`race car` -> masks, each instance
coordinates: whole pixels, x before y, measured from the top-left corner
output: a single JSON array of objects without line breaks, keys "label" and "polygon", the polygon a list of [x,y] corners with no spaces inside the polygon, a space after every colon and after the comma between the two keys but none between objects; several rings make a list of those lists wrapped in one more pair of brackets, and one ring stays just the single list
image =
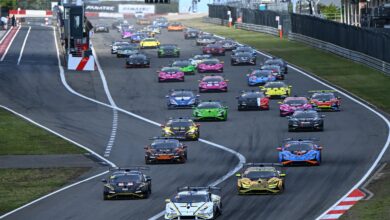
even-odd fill
[{"label": "race car", "polygon": [[232,50],[233,55],[234,54],[239,53],[249,53],[256,57],[257,55],[257,54],[256,50],[249,46],[238,46],[236,49]]},{"label": "race car", "polygon": [[296,139],[289,138],[284,140],[283,145],[277,148],[279,152],[279,156],[278,158],[279,162],[285,166],[290,165],[320,165],[322,158],[322,154],[321,154],[323,147],[318,145],[313,141],[318,140],[312,138],[306,139]]},{"label": "race car", "polygon": [[200,35],[196,40],[196,45],[198,46],[202,46],[210,44],[214,44],[216,41],[215,37],[208,35]]},{"label": "race car", "polygon": [[202,47],[202,50],[203,54],[207,54],[218,55],[224,56],[225,54],[225,48],[221,47],[223,46],[219,44],[209,44],[207,45]]},{"label": "race car", "polygon": [[94,33],[104,32],[109,33],[109,27],[105,25],[101,24],[98,24],[94,26]]},{"label": "race car", "polygon": [[170,23],[167,28],[168,31],[183,31],[185,27],[181,23],[177,22],[172,22],[174,23]]},{"label": "race car", "polygon": [[140,43],[140,47],[143,49],[144,48],[157,48],[160,44],[160,42],[155,38],[147,38],[143,39]]},{"label": "race car", "polygon": [[203,62],[204,60],[213,58],[211,54],[197,54],[199,55],[195,55],[191,58],[188,60],[192,63],[191,64],[197,67],[199,63]]},{"label": "race car", "polygon": [[140,67],[144,67],[149,68],[150,66],[150,58],[145,55],[146,54],[139,53],[138,54],[134,54],[130,56],[126,59],[126,68]]},{"label": "race car", "polygon": [[238,193],[239,195],[256,194],[274,194],[281,193],[285,190],[284,177],[287,175],[281,171],[281,164],[267,163],[248,163],[243,165],[242,173],[237,173],[236,175],[238,178],[237,185]]},{"label": "race car", "polygon": [[143,29],[146,31],[153,32],[155,34],[161,34],[161,30],[159,26],[151,25],[148,26]]},{"label": "race car", "polygon": [[161,44],[158,49],[157,52],[157,54],[158,58],[167,57],[180,57],[180,48],[175,44]]},{"label": "race car", "polygon": [[205,76],[200,80],[199,81],[199,92],[227,92],[228,90],[228,80],[223,77],[224,76],[208,75],[210,76]]},{"label": "race car", "polygon": [[278,80],[283,80],[285,79],[285,75],[282,73],[281,68],[280,66],[276,65],[272,65],[264,64],[266,65],[262,65],[261,64],[260,69],[265,70],[271,70],[273,74],[276,78]]},{"label": "race car", "polygon": [[130,37],[130,42],[133,43],[139,43],[144,39],[148,37],[147,34],[143,33],[138,33],[138,32],[134,34]]},{"label": "race car", "polygon": [[163,162],[168,162],[185,163],[187,159],[187,147],[176,139],[160,137],[156,137],[151,144],[145,147],[145,163],[147,164]]},{"label": "race car", "polygon": [[267,97],[272,98],[284,98],[288,97],[291,93],[291,88],[292,86],[287,85],[283,82],[279,81],[274,81],[276,82],[269,82],[267,83],[263,86],[259,86],[259,87],[264,93]]},{"label": "race car", "polygon": [[269,99],[266,97],[262,91],[257,91],[253,90],[251,91],[242,91],[240,95],[240,96],[237,97],[238,103],[238,111],[247,110],[269,110]]},{"label": "race car", "polygon": [[162,136],[165,137],[170,137],[181,140],[198,140],[198,139],[200,135],[199,124],[194,123],[193,119],[178,117],[180,118],[176,118],[170,119],[168,120],[165,125],[161,125],[162,129]]},{"label": "race car", "polygon": [[275,76],[271,70],[267,70],[255,69],[250,72],[252,73],[247,74],[247,82],[249,86],[256,86],[263,85],[268,82],[271,82],[276,81],[276,77]]},{"label": "race car", "polygon": [[182,59],[184,60],[175,60],[171,65],[172,67],[176,67],[180,68],[181,71],[188,75],[191,75],[195,74],[196,68],[196,66],[192,65],[190,61],[188,60]]},{"label": "race car", "polygon": [[198,68],[198,73],[213,72],[219,72],[219,73],[223,72],[223,68],[224,66],[223,61],[219,61],[218,59],[207,59],[198,64],[197,70]]},{"label": "race car", "polygon": [[319,115],[317,111],[313,110],[296,110],[291,116],[287,116],[288,120],[288,131],[310,130],[315,131],[323,131],[324,129],[324,122],[323,118],[326,117],[323,115]]},{"label": "race car", "polygon": [[167,28],[168,26],[168,20],[164,17],[157,17],[159,18],[155,18],[152,24],[161,28]]},{"label": "race car", "polygon": [[256,65],[256,56],[254,56],[250,53],[246,52],[238,52],[231,55],[231,64],[232,66],[237,65],[248,65],[246,64],[252,65]]},{"label": "race car", "polygon": [[180,68],[176,67],[163,67],[161,70],[157,71],[158,75],[158,82],[184,82],[184,76],[185,76],[184,72],[181,71]]},{"label": "race car", "polygon": [[321,90],[317,91],[309,91],[313,93],[309,99],[314,109],[318,111],[340,111],[341,99],[342,98],[338,97],[334,94],[335,90]]},{"label": "race car", "polygon": [[222,45],[223,48],[227,51],[231,51],[236,49],[238,45],[237,44],[234,40],[228,39],[222,39],[224,40],[220,40],[215,43]]},{"label": "race car", "polygon": [[312,105],[309,102],[306,97],[288,97],[284,99],[283,102],[279,102],[280,106],[279,105],[280,115],[281,117],[291,115],[297,110],[305,110],[312,109]]},{"label": "race car", "polygon": [[129,28],[122,28],[121,33],[122,39],[127,39],[131,37],[131,36],[135,34],[135,31],[133,29]]},{"label": "race car", "polygon": [[121,41],[114,41],[113,43],[112,41],[111,48],[111,54],[116,54],[118,49],[120,49],[122,47],[129,46],[130,44],[129,42]]},{"label": "race car", "polygon": [[213,101],[209,100],[211,101],[203,101],[198,104],[193,110],[193,117],[194,117],[196,121],[212,121],[210,120],[217,121],[227,121],[228,109],[227,107],[222,105],[221,102],[217,101]]},{"label": "race car", "polygon": [[149,31],[142,29],[143,30],[139,30],[138,33],[144,34],[148,37],[150,38],[154,38],[156,34],[154,32],[150,31]]},{"label": "race car", "polygon": [[198,37],[199,33],[199,31],[195,29],[189,28],[185,30],[184,33],[184,39],[196,39]]},{"label": "race car", "polygon": [[273,57],[273,58],[268,59],[263,63],[266,65],[278,65],[280,68],[282,74],[288,74],[288,69],[287,64],[283,59],[279,58],[277,58]]},{"label": "race car", "polygon": [[119,49],[118,49],[116,54],[118,58],[123,57],[128,57],[132,55],[140,53],[139,49],[135,47],[123,47]]},{"label": "race car", "polygon": [[148,198],[152,191],[152,186],[151,177],[143,173],[150,168],[141,166],[136,167],[122,168],[116,168],[110,169],[110,174],[109,178],[103,180],[104,186],[103,195],[103,199],[107,200],[120,197],[141,198]]},{"label": "race car", "polygon": [[150,25],[151,24],[151,20],[150,20],[146,18],[139,18],[136,20],[136,24],[141,25]]},{"label": "race car", "polygon": [[199,95],[193,94],[195,93],[191,90],[185,89],[172,89],[174,90],[170,90],[169,94],[166,96],[168,109],[186,108],[190,108],[194,107],[198,104],[199,100]]},{"label": "race car", "polygon": [[171,198],[166,200],[166,205],[164,218],[167,219],[204,219],[202,220],[211,219],[215,219],[222,214],[222,207],[221,196],[216,194],[216,191],[220,191],[222,189],[215,187],[182,187],[177,189],[177,193]]}]

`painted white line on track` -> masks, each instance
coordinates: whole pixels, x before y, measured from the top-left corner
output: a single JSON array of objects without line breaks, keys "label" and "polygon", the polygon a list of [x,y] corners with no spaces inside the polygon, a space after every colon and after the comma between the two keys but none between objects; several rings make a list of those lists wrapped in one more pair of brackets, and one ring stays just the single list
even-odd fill
[{"label": "painted white line on track", "polygon": [[11,41],[7,47],[6,50],[0,60],[1,61],[3,61],[5,57],[8,52],[8,51],[17,35],[21,27],[22,26],[19,26],[15,34],[11,40]]},{"label": "painted white line on track", "polygon": [[29,34],[31,30],[31,26],[29,26],[29,28],[23,43],[22,46],[20,54],[18,60],[17,65],[19,65],[22,58],[22,57],[24,50]]},{"label": "painted white line on track", "polygon": [[6,37],[7,37],[10,32],[11,32],[12,28],[10,28],[2,38],[0,41],[0,44],[2,44],[2,43]]}]

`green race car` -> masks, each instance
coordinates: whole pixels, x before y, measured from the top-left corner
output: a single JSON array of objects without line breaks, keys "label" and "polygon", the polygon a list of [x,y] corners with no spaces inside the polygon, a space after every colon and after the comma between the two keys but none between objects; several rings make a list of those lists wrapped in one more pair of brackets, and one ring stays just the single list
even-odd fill
[{"label": "green race car", "polygon": [[173,44],[163,44],[161,45],[160,45],[158,50],[157,51],[157,55],[159,58],[166,57],[180,57],[180,49],[177,45]]},{"label": "green race car", "polygon": [[193,117],[198,121],[216,120],[219,121],[226,121],[227,119],[228,108],[217,101],[207,101],[205,102],[201,102],[197,105],[198,106],[193,108]]},{"label": "green race car", "polygon": [[186,60],[177,60],[173,62],[171,66],[174,67],[179,67],[181,71],[185,73],[186,74],[195,74],[196,68],[197,67],[190,62],[192,61]]}]

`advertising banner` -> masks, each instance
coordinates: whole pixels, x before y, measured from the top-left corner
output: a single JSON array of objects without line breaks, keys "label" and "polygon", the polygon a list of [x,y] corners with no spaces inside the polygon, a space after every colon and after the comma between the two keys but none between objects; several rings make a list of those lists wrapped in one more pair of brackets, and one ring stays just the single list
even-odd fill
[{"label": "advertising banner", "polygon": [[88,12],[109,12],[114,13],[118,12],[118,9],[116,5],[100,4],[96,4],[86,3],[85,6],[85,11]]},{"label": "advertising banner", "polygon": [[132,4],[119,4],[118,8],[118,12],[121,13],[131,13],[135,14],[137,12],[142,12],[145,14],[154,14],[155,12],[155,6],[153,5]]}]

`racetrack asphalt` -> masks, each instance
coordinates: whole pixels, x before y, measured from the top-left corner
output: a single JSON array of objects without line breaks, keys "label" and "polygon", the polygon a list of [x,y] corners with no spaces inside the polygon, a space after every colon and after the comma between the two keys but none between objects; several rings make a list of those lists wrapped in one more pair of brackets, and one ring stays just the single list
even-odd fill
[{"label": "racetrack asphalt", "polygon": [[[232,177],[219,185],[222,189],[223,214],[219,219],[314,219],[350,189],[359,178],[365,173],[383,146],[388,132],[383,121],[363,107],[342,96],[342,112],[325,113],[325,132],[287,133],[287,119],[279,117],[276,100],[271,101],[271,110],[259,112],[237,112],[236,107],[236,97],[242,89],[251,89],[246,84],[245,75],[251,67],[247,66],[230,67],[229,53],[224,57],[219,57],[225,61],[225,77],[230,80],[229,93],[201,94],[201,100],[216,99],[224,101],[229,108],[228,122],[201,122],[201,137],[233,149],[244,155],[248,162],[277,162],[277,152],[275,148],[287,137],[318,137],[323,148],[323,164],[318,167],[295,167],[287,168],[286,189],[282,195],[248,196],[238,196],[236,192],[236,178]],[[19,52],[27,29],[23,27],[16,38],[4,62],[0,64],[0,103],[28,116],[57,131],[89,147],[102,155],[111,131],[112,111],[105,107],[89,102],[71,94],[62,86],[59,77],[53,34],[51,28],[33,27],[28,40],[20,66],[16,65]],[[189,159],[186,164],[174,165],[152,165],[150,173],[153,183],[153,192],[151,198],[143,200],[102,201],[102,184],[98,178],[74,187],[50,197],[11,215],[7,219],[58,219],[145,219],[150,218],[164,209],[164,199],[172,195],[177,187],[187,185],[206,185],[224,175],[237,164],[238,160],[234,155],[199,142],[189,142]],[[152,58],[150,69],[124,69],[124,60],[111,55],[108,46],[112,41],[120,38],[119,33],[113,30],[108,34],[95,34],[93,42],[108,83],[111,94],[117,106],[162,124],[170,116],[189,116],[191,110],[167,110],[165,104],[165,96],[170,88],[186,88],[197,89],[197,81],[201,75],[187,76],[185,83],[157,83],[156,71],[160,66],[168,64],[171,59],[167,58],[156,59],[156,50],[145,50]],[[148,138],[159,135],[160,128],[120,113],[117,137],[109,159],[120,166],[138,165],[143,164],[143,146],[150,142]],[[107,102],[97,73],[67,73],[68,83],[77,91],[93,98]],[[293,94],[306,95],[308,90],[327,89],[323,86],[290,69],[285,81],[293,86]],[[159,38],[162,43],[177,43],[181,49],[181,58],[187,58],[201,51],[192,40],[184,40],[181,32],[169,33],[165,31]],[[40,43],[54,47],[39,47]]]}]

